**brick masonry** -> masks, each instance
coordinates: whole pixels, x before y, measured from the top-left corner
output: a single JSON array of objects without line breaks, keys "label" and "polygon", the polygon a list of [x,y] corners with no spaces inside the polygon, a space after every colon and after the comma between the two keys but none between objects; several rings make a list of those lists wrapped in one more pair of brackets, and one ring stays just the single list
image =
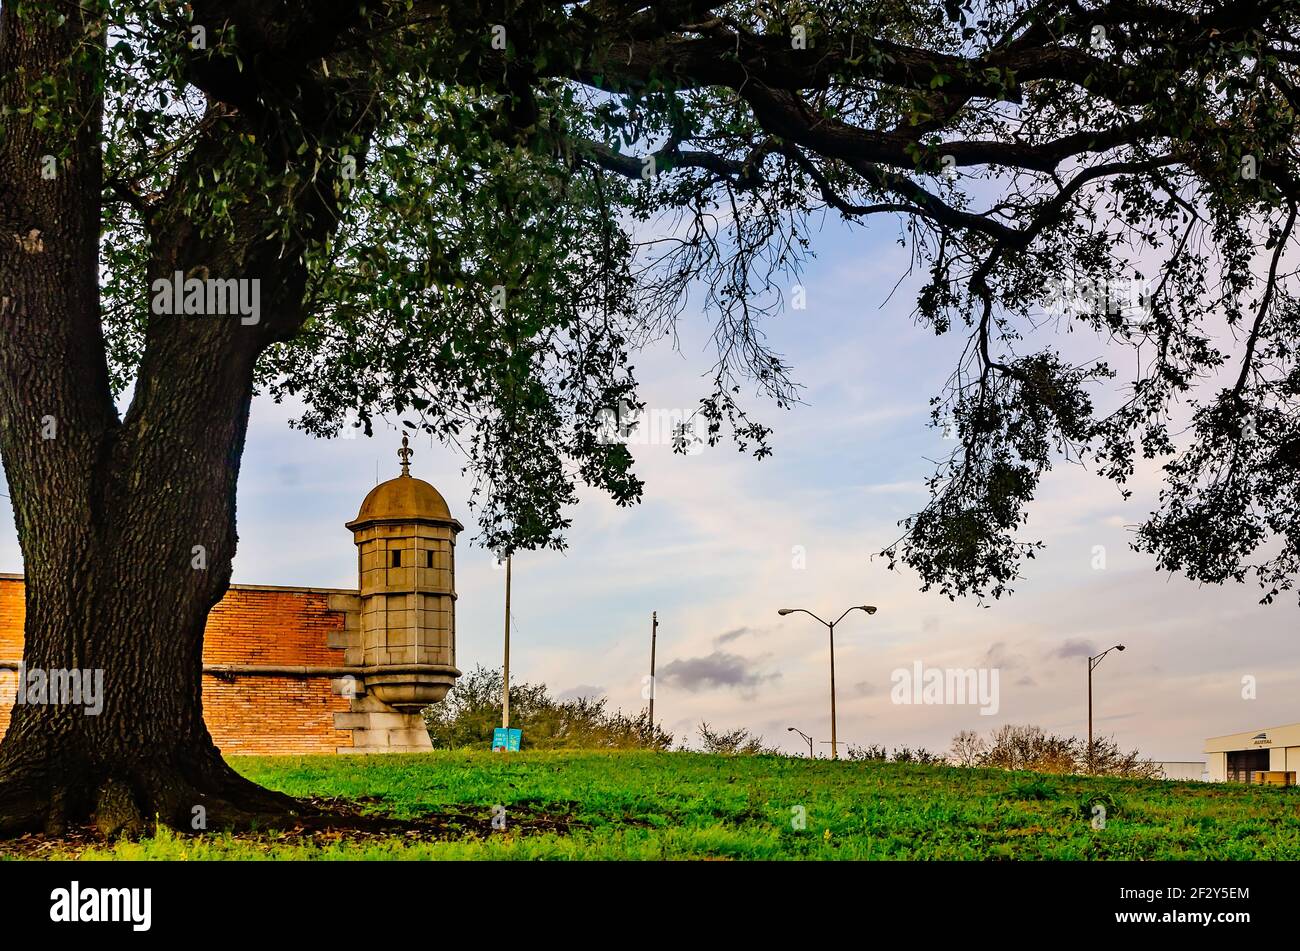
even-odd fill
[{"label": "brick masonry", "polygon": [[[226,754],[300,754],[350,752],[355,734],[360,736],[357,746],[378,745],[409,749],[428,746],[427,734],[416,736],[410,730],[420,719],[413,715],[403,721],[405,733],[377,741],[362,721],[377,702],[364,696],[364,687],[357,699],[349,699],[342,677],[203,674],[204,718],[217,746]],[[204,639],[204,665],[248,665],[290,667],[342,667],[360,664],[357,592],[334,589],[234,585],[210,615]],[[20,575],[0,575],[0,660],[17,661],[23,656],[24,586]],[[8,726],[13,695],[0,696],[0,737]]]}]

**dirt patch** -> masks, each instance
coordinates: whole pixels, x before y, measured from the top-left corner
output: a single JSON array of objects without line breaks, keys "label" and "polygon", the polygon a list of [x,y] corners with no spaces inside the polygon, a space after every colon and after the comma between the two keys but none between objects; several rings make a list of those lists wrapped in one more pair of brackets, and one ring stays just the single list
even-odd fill
[{"label": "dirt patch", "polygon": [[[267,846],[304,845],[328,846],[342,842],[361,844],[396,839],[409,843],[481,839],[496,835],[566,834],[587,824],[573,815],[575,803],[548,803],[531,801],[509,804],[503,829],[493,807],[440,810],[409,819],[397,819],[382,812],[384,798],[371,796],[354,799],[334,798],[310,798],[299,801],[310,810],[300,817],[287,817],[283,828],[230,833],[237,842]],[[54,836],[35,833],[0,841],[0,857],[37,859],[77,857],[86,850],[107,845],[109,841],[90,824],[69,829],[65,834]],[[181,834],[200,840],[207,833],[177,830]]]}]

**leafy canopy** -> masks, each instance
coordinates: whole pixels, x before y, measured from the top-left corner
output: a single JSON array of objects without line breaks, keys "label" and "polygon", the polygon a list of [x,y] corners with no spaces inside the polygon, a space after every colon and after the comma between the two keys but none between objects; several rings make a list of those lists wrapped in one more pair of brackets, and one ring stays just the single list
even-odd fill
[{"label": "leafy canopy", "polygon": [[[265,273],[274,260],[294,262],[265,325],[253,336],[261,387],[304,401],[303,427],[324,435],[387,416],[461,446],[478,482],[485,543],[498,550],[560,543],[580,481],[630,504],[642,491],[625,448],[601,438],[603,412],[637,402],[630,354],[671,331],[692,304],[711,318],[718,355],[699,413],[712,443],[725,431],[762,456],[768,431],[741,406],[751,391],[783,408],[799,398],[793,369],[764,343],[763,322],[781,311],[828,213],[858,226],[892,224],[922,280],[914,316],[940,335],[963,334],[968,343],[932,414],[958,438],[930,481],[931,498],[886,553],[947,595],[1002,595],[1040,544],[1023,536],[1028,503],[1054,461],[1085,461],[1123,488],[1144,458],[1165,466],[1159,505],[1134,536],[1160,567],[1211,583],[1257,576],[1267,601],[1293,586],[1300,563],[1300,313],[1294,284],[1300,7],[1287,0],[826,0],[822,2],[345,3],[101,2],[81,7],[100,26],[68,69],[97,69],[106,89],[103,332],[119,389],[147,370],[151,335],[145,281],[178,263],[169,235],[193,236],[185,260]],[[52,138],[74,118],[59,109],[59,77],[22,77]],[[1078,362],[1042,339],[1044,327],[1090,336],[1111,358]],[[24,16],[64,16],[50,4],[24,4]],[[1127,286],[1141,287],[1132,307],[1115,303]]]}]

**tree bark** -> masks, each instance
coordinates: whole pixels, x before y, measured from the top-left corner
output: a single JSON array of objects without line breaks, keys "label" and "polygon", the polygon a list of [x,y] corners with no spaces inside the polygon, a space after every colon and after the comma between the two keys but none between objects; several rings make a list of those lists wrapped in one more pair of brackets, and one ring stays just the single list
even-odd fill
[{"label": "tree bark", "polygon": [[[79,122],[70,140],[37,128],[29,113],[11,112],[0,138],[0,441],[26,574],[25,667],[43,670],[102,671],[102,710],[89,716],[84,706],[38,703],[17,704],[0,748],[0,834],[49,831],[92,818],[104,834],[139,832],[156,819],[183,830],[281,821],[299,807],[294,800],[246,781],[225,763],[204,724],[201,698],[203,634],[208,613],[228,589],[235,546],[235,487],[246,433],[257,357],[271,341],[290,335],[303,320],[304,248],[336,227],[337,209],[331,196],[317,197],[294,247],[266,241],[276,205],[302,196],[255,195],[221,236],[204,236],[185,211],[184,175],[145,222],[151,233],[150,281],[178,270],[262,281],[264,320],[247,326],[237,317],[151,317],[130,410],[120,419],[112,398],[100,315],[98,253],[102,193],[102,100],[93,56],[104,47],[104,27],[73,6],[65,19],[23,16],[9,3],[0,12],[0,107],[29,107],[32,77],[61,76],[70,95],[65,111]],[[292,156],[275,137],[276,117],[232,110],[215,101],[187,165],[220,164],[231,123],[254,123],[268,149]],[[345,111],[330,116],[351,132],[359,127]],[[69,71],[68,60],[78,48],[91,58]],[[44,174],[50,152],[58,152],[54,178]]]}]

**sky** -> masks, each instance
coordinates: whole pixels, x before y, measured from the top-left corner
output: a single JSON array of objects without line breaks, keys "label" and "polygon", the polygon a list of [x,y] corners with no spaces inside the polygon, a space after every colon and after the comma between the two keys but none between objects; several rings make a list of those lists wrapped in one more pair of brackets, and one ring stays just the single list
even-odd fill
[{"label": "sky", "polygon": [[[951,446],[928,424],[929,398],[939,392],[962,344],[913,324],[908,286],[889,296],[908,261],[889,226],[851,232],[829,223],[813,242],[817,256],[802,277],[807,309],[787,312],[768,324],[769,343],[793,363],[804,401],[788,411],[754,400],[752,416],[773,427],[773,456],[759,461],[726,443],[683,457],[665,443],[632,447],[646,492],[640,505],[621,509],[594,491],[583,492],[565,552],[523,552],[513,559],[512,673],[521,681],[545,683],[558,695],[605,695],[611,708],[638,711],[649,666],[651,613],[659,613],[656,718],[680,740],[695,742],[698,724],[751,730],[792,753],[808,750],[791,725],[813,736],[821,756],[831,735],[827,630],[805,614],[778,617],[780,607],[805,608],[830,620],[855,603],[878,606],[875,616],[853,612],[836,628],[835,649],[839,743],[948,750],[956,732],[1032,722],[1051,732],[1086,735],[1087,656],[1121,642],[1094,673],[1095,731],[1157,760],[1199,760],[1207,737],[1300,721],[1300,666],[1295,648],[1300,612],[1292,596],[1262,607],[1254,584],[1205,587],[1163,573],[1127,546],[1133,526],[1149,511],[1159,485],[1158,471],[1141,472],[1132,499],[1081,466],[1063,465],[1046,475],[1025,533],[1048,543],[1009,596],[983,604],[922,592],[908,569],[890,572],[876,553],[899,535],[898,521],[925,505],[924,480]],[[356,551],[345,525],[375,482],[398,475],[399,432],[377,428],[375,438],[319,440],[287,427],[295,407],[256,400],[239,487],[235,583],[355,588]],[[459,455],[420,436],[411,473],[436,485],[466,527],[457,548],[457,665],[463,670],[502,663],[504,572],[473,539],[478,532]],[[709,392],[708,324],[699,314],[683,319],[679,350],[665,340],[634,360],[649,410],[688,409]],[[998,670],[997,712],[977,703],[909,704],[891,702],[896,670],[909,671],[934,667]],[[0,571],[22,571],[11,510],[0,508]],[[1256,678],[1254,698],[1243,698],[1243,676]],[[1071,340],[1077,354],[1091,342]]]}]

